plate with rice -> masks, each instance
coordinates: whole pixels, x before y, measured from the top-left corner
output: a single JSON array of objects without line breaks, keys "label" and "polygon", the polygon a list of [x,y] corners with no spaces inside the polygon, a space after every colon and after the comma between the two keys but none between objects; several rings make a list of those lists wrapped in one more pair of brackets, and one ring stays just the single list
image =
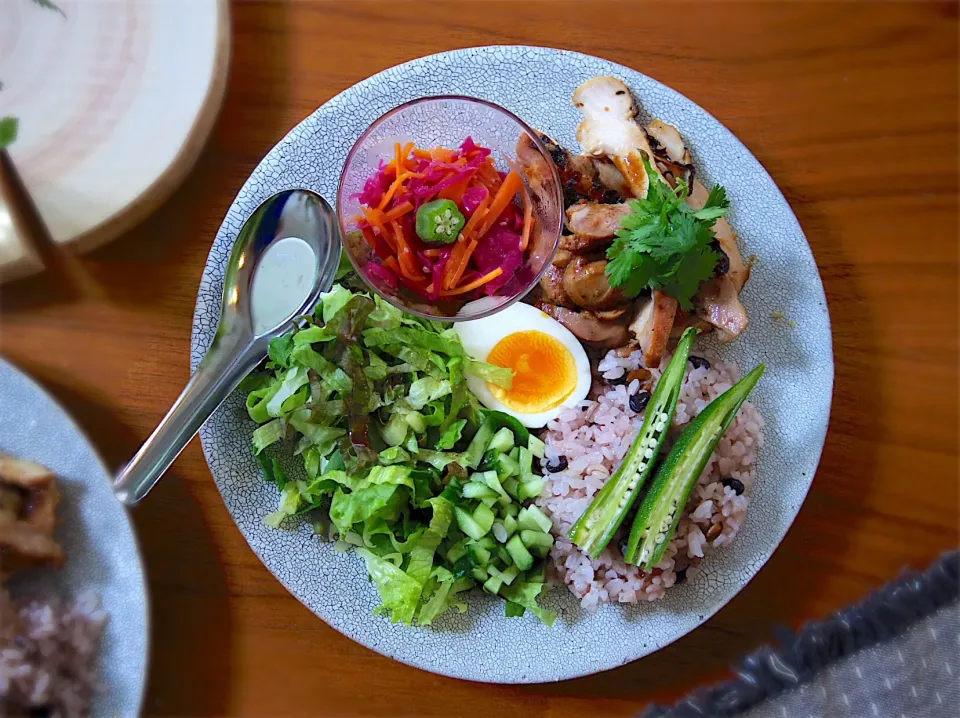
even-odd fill
[{"label": "plate with rice", "polygon": [[[700,626],[742,589],[770,557],[798,513],[816,472],[829,417],[834,372],[829,317],[817,266],[795,216],[765,169],[721,123],[691,101],[641,73],[594,57],[546,48],[490,46],[439,54],[386,70],[337,95],[295,128],[270,152],[241,190],[217,235],[200,285],[190,358],[194,369],[214,339],[227,259],[243,219],[276,190],[297,185],[350,200],[341,222],[346,238],[372,248],[359,274],[346,264],[316,312],[271,346],[270,357],[200,430],[204,451],[227,508],[256,554],[294,596],[336,629],[375,651],[429,671],[471,680],[508,683],[550,682],[606,670],[652,653]],[[476,97],[511,111],[531,130],[516,143],[516,159],[492,157],[479,130],[468,136],[443,126],[419,145],[394,130],[370,146],[385,149],[355,193],[343,192],[340,173],[353,143],[393,109],[424,96]],[[502,258],[525,249],[533,211],[525,190],[542,190],[557,181],[565,227],[539,284],[517,304],[498,306],[497,290],[523,271],[521,254],[512,265]],[[388,290],[402,286],[425,303],[445,293],[483,303],[486,317],[445,324],[403,311]],[[418,230],[422,209],[432,233]]]},{"label": "plate with rice", "polygon": [[136,539],[125,510],[113,497],[108,472],[82,432],[64,411],[40,386],[7,362],[0,360],[0,715],[84,716],[89,715],[136,715],[140,713],[146,677],[149,621],[144,573]]}]

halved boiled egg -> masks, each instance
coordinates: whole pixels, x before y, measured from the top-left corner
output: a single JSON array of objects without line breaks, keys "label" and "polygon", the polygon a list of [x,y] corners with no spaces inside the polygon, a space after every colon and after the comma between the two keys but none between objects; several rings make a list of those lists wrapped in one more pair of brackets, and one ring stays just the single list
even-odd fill
[{"label": "halved boiled egg", "polygon": [[[510,369],[514,372],[511,389],[505,389],[473,376],[467,375],[468,387],[486,407],[511,414],[528,427],[541,427],[559,414],[564,407],[575,405],[586,397],[591,385],[590,364],[583,347],[573,334],[556,320],[532,306],[518,302],[489,317],[456,323],[456,330],[468,355],[474,359]],[[462,309],[470,311],[471,304]]]}]

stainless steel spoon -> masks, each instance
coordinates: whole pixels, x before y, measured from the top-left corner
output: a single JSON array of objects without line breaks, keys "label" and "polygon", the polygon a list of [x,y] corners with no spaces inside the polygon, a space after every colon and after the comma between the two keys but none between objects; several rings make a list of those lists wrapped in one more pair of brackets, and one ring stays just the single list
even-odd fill
[{"label": "stainless steel spoon", "polygon": [[[340,257],[340,238],[334,211],[320,195],[308,190],[288,190],[274,195],[261,204],[244,223],[237,237],[226,267],[220,320],[211,346],[178,399],[135,456],[117,476],[114,486],[116,497],[126,505],[134,505],[144,498],[209,417],[240,383],[266,356],[270,340],[290,331],[298,317],[314,312],[320,294],[331,287]],[[281,285],[272,280],[293,277],[292,271],[305,282],[286,293],[288,308],[279,298]],[[312,251],[314,263],[310,267],[309,254],[294,240],[288,240],[282,248],[280,240],[299,237]],[[278,265],[283,252],[291,249],[300,250],[287,257],[289,271]]]}]

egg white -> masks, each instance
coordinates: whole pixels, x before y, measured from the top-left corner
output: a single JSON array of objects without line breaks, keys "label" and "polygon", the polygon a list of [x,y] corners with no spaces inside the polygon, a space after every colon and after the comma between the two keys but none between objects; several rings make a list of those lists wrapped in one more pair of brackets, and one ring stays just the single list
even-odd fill
[{"label": "egg white", "polygon": [[[470,375],[466,377],[468,387],[487,408],[504,412],[517,418],[525,426],[531,428],[543,427],[567,407],[573,406],[586,399],[592,380],[589,360],[583,347],[574,335],[560,323],[535,307],[518,302],[489,317],[454,324],[467,355],[474,359],[484,362],[497,343],[509,335],[523,331],[540,331],[558,340],[570,353],[574,360],[577,379],[576,388],[559,406],[537,413],[526,413],[518,412],[505,405],[494,396],[484,380]],[[461,311],[465,313],[471,310],[472,303],[465,306]]]}]

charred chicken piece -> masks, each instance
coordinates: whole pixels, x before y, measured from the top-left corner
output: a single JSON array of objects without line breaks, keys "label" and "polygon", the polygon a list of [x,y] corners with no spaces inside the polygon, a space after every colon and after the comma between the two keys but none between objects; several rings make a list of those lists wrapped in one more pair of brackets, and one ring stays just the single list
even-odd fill
[{"label": "charred chicken piece", "polygon": [[621,220],[631,212],[629,205],[625,203],[612,204],[590,203],[578,203],[566,209],[567,225],[572,234],[588,240],[609,239],[613,237],[620,228]]},{"label": "charred chicken piece", "polygon": [[631,195],[640,198],[645,198],[649,185],[649,178],[643,163],[644,158],[652,162],[654,155],[645,131],[635,120],[637,110],[632,96],[626,85],[616,77],[600,76],[585,82],[573,93],[573,103],[581,112],[584,118],[577,128],[577,139],[585,154],[595,157],[607,157],[623,177]]},{"label": "charred chicken piece", "polygon": [[574,334],[578,339],[591,346],[602,348],[615,348],[621,346],[627,342],[630,336],[625,323],[621,321],[604,321],[594,314],[587,311],[580,312],[545,302],[540,302],[536,305],[543,312],[556,319]]},{"label": "charred chicken piece", "polygon": [[35,462],[17,459],[0,454],[0,581],[14,572],[24,568],[47,565],[60,565],[64,559],[64,552],[52,536],[56,523],[56,509],[59,499],[55,476],[50,470]]},{"label": "charred chicken piece", "polygon": [[544,302],[565,307],[573,307],[574,305],[570,297],[568,296],[564,287],[564,268],[554,263],[548,268],[540,279],[539,288],[540,296]]},{"label": "charred chicken piece", "polygon": [[702,284],[695,300],[697,307],[697,315],[717,329],[717,335],[721,342],[729,342],[745,331],[749,323],[747,313],[740,300],[735,284],[729,274],[708,280]]},{"label": "charred chicken piece", "polygon": [[655,290],[649,298],[641,301],[634,319],[629,328],[635,336],[643,354],[644,364],[650,368],[658,367],[670,337],[678,307],[678,303],[674,298],[659,290]]},{"label": "charred chicken piece", "polygon": [[604,259],[593,261],[578,255],[567,265],[563,272],[562,285],[566,295],[578,306],[584,309],[606,311],[612,310],[628,301],[621,290],[612,288],[604,271],[608,262]]}]

